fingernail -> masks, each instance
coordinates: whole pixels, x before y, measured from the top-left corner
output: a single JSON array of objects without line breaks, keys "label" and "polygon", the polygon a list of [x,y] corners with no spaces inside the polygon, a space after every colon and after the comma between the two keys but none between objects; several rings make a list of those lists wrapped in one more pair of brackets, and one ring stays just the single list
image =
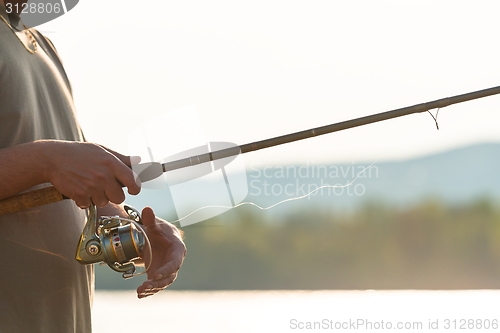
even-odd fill
[{"label": "fingernail", "polygon": [[159,280],[163,278],[163,274],[160,274],[156,276],[155,280]]},{"label": "fingernail", "polygon": [[139,156],[130,156],[130,161],[132,165],[134,165],[140,163],[141,159],[141,157]]}]

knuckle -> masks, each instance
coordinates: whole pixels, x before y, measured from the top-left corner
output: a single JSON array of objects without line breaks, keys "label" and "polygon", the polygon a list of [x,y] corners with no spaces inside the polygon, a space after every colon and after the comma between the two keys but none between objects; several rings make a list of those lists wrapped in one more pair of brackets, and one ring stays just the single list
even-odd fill
[{"label": "knuckle", "polygon": [[84,209],[89,207],[90,205],[90,201],[89,199],[77,198],[79,199],[74,199],[76,205],[81,208]]},{"label": "knuckle", "polygon": [[101,208],[107,205],[110,202],[107,199],[103,198],[92,198],[92,202],[98,207]]},{"label": "knuckle", "polygon": [[102,200],[104,201],[100,201],[99,204],[96,205],[100,208],[102,208],[108,205],[109,203],[109,201],[105,200],[107,201]]},{"label": "knuckle", "polygon": [[180,259],[176,260],[174,262],[174,267],[175,271],[177,271],[181,268],[182,264],[182,260]]},{"label": "knuckle", "polygon": [[177,277],[177,273],[174,273],[176,274],[172,274],[167,280],[166,283],[166,287],[170,285],[175,281]]},{"label": "knuckle", "polygon": [[136,184],[135,185],[129,186],[128,189],[129,194],[134,195],[136,195],[140,193],[141,189],[141,187]]},{"label": "knuckle", "polygon": [[97,188],[106,181],[108,177],[107,177],[106,173],[101,170],[97,169],[99,168],[94,168],[92,174],[91,173],[91,178],[89,181],[89,187],[96,188]]},{"label": "knuckle", "polygon": [[94,173],[90,174],[90,173],[84,178],[79,180],[80,187],[80,191],[84,194],[86,195],[89,193],[95,192],[98,190],[99,186],[98,187],[99,182],[97,181],[96,180],[96,174]]},{"label": "knuckle", "polygon": [[92,191],[91,199],[93,203],[94,204],[98,207],[100,208],[106,206],[109,202],[109,200],[105,193],[101,190],[97,190],[93,192]]},{"label": "knuckle", "polygon": [[109,201],[114,202],[112,203],[118,204],[123,203],[121,202],[125,201],[125,196],[123,192],[121,191],[117,191],[119,192],[113,193],[113,194],[109,196]]},{"label": "knuckle", "polygon": [[75,201],[76,206],[80,208],[81,209],[85,209],[89,207],[89,206],[82,203],[78,202]]},{"label": "knuckle", "polygon": [[124,193],[121,189],[119,192],[118,190],[117,197],[117,202],[118,200],[120,204],[122,202],[125,201],[125,197],[126,198]]},{"label": "knuckle", "polygon": [[89,202],[89,198],[86,192],[82,189],[77,189],[73,191],[72,199],[76,202],[84,203]]},{"label": "knuckle", "polygon": [[112,167],[113,166],[117,163],[117,159],[111,154],[108,152],[104,151],[103,157],[101,159],[101,163],[106,166],[108,167]]},{"label": "knuckle", "polygon": [[175,242],[172,246],[176,248],[176,250],[182,253],[183,253],[183,258],[186,255],[187,249],[184,243],[185,242],[179,241]]}]

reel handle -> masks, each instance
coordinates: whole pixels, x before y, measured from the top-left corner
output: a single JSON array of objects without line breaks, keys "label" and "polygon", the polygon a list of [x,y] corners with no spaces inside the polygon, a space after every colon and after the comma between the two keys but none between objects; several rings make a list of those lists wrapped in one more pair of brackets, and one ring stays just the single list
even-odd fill
[{"label": "reel handle", "polygon": [[0,200],[0,215],[19,212],[28,209],[51,203],[58,202],[69,198],[63,195],[52,186],[50,186],[43,188],[18,194],[2,200]]}]

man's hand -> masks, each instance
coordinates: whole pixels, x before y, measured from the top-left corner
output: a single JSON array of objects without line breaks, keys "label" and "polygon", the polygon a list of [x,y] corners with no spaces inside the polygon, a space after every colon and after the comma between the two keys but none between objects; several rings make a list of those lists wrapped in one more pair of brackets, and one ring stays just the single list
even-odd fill
[{"label": "man's hand", "polygon": [[[152,256],[151,265],[147,271],[148,280],[136,289],[139,298],[143,298],[154,294],[164,289],[174,282],[186,254],[186,248],[182,238],[181,232],[173,225],[161,219],[157,218],[151,208],[147,207],[142,210],[142,221],[146,232],[151,244],[152,252]],[[149,262],[150,254],[146,246],[144,252],[144,264],[147,266]]]},{"label": "man's hand", "polygon": [[118,204],[125,200],[125,195],[121,186],[126,186],[129,193],[134,195],[139,193],[140,187],[136,182],[133,172],[130,168],[130,158],[96,144],[88,143],[61,141],[45,141],[47,164],[46,172],[48,179],[59,192],[74,200],[79,207],[88,208],[92,202],[99,207],[103,207],[110,202]]}]

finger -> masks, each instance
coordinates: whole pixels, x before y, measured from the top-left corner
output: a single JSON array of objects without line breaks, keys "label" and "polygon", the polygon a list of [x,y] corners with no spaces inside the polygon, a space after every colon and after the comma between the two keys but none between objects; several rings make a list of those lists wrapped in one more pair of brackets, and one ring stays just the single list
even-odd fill
[{"label": "finger", "polygon": [[152,274],[147,274],[156,280],[160,280],[172,274],[177,273],[180,269],[182,265],[184,258],[184,248],[180,246],[172,250],[174,251],[168,256],[173,259],[169,260],[166,264],[159,268]]},{"label": "finger", "polygon": [[107,186],[106,185],[105,194],[109,201],[116,204],[119,204],[125,201],[125,195],[122,188],[121,187],[117,182],[113,182]]},{"label": "finger", "polygon": [[142,285],[137,288],[137,293],[139,298],[141,298],[149,296],[159,292],[163,290],[170,285],[176,280],[178,274],[174,274],[160,281],[153,281],[149,280],[145,281]]},{"label": "finger", "polygon": [[163,290],[169,285],[176,279],[176,276],[173,276],[160,282],[145,281],[142,285],[137,288],[137,291],[139,294],[144,293],[155,293]]},{"label": "finger", "polygon": [[135,195],[139,193],[141,185],[137,175],[132,171],[133,184],[131,183],[131,179],[128,174],[131,170],[132,166],[139,163],[141,159],[140,156],[133,156],[123,155],[113,150],[101,145],[98,145],[103,149],[110,153],[126,167],[125,169],[121,168],[119,169],[120,174],[117,174],[117,180],[120,184],[120,186],[124,186],[128,188],[129,194]]},{"label": "finger", "polygon": [[116,157],[123,163],[130,168],[131,168],[135,165],[139,164],[141,160],[141,156],[133,156],[123,155],[111,149],[101,146],[103,148],[112,154]]},{"label": "finger", "polygon": [[[138,174],[133,170],[132,170],[135,182],[136,182],[137,186],[139,186],[140,189],[142,186],[142,182]],[[130,193],[130,189],[129,192],[129,194],[131,194],[133,193]]]},{"label": "finger", "polygon": [[[133,166],[132,165],[131,157],[126,155],[124,155],[107,147],[100,145],[99,146],[112,154],[116,157],[123,163],[129,167]],[[140,157],[139,158],[140,160]]]},{"label": "finger", "polygon": [[154,281],[152,285],[156,287],[153,287],[157,290],[162,290],[166,288],[172,284],[176,279],[178,275],[179,274],[175,273],[164,279],[156,281]]},{"label": "finger", "polygon": [[130,156],[120,154],[116,152],[113,152],[114,155],[123,163],[130,168],[132,167],[132,162]]},{"label": "finger", "polygon": [[81,209],[86,209],[90,207],[90,200],[86,201],[79,201],[75,201],[75,204]]},{"label": "finger", "polygon": [[104,148],[112,157],[109,161],[108,167],[112,170],[117,182],[122,186],[127,187],[130,194],[135,195],[140,192],[140,185],[136,181],[137,177],[131,168],[130,157],[118,153],[108,149]]},{"label": "finger", "polygon": [[141,186],[140,188],[140,183],[136,181],[138,177],[131,169],[121,162],[114,165],[114,171],[115,177],[118,182],[124,186],[128,188],[129,194],[136,195],[140,192]]},{"label": "finger", "polygon": [[[155,294],[164,289],[157,289],[151,286],[147,286],[146,288],[142,288],[137,290],[137,294],[139,298],[142,298],[150,296]],[[152,289],[149,289],[150,288]]]},{"label": "finger", "polygon": [[[92,203],[93,201],[95,205],[97,208],[101,208],[104,207],[109,204],[109,200],[102,200],[101,198],[101,200],[93,198],[91,198]],[[94,202],[95,200],[97,203]],[[86,208],[88,208],[87,206]]]},{"label": "finger", "polygon": [[142,220],[144,227],[150,227],[155,225],[156,223],[156,217],[151,207],[145,207],[142,211]]},{"label": "finger", "polygon": [[94,203],[97,207],[101,208],[105,206],[109,203],[109,199],[107,197],[104,193],[95,193],[97,194],[93,194],[91,198],[92,203]]},{"label": "finger", "polygon": [[67,196],[74,200],[76,205],[81,209],[85,209],[89,208],[92,202],[91,203],[91,198],[87,195],[86,194],[84,190],[80,188],[77,188],[74,195],[69,195]]},{"label": "finger", "polygon": [[138,293],[138,297],[139,299],[146,298],[146,297],[154,295],[154,293]]},{"label": "finger", "polygon": [[141,157],[139,156],[129,156],[130,160],[130,167],[133,167],[131,166],[136,165],[140,163],[141,159]]}]

